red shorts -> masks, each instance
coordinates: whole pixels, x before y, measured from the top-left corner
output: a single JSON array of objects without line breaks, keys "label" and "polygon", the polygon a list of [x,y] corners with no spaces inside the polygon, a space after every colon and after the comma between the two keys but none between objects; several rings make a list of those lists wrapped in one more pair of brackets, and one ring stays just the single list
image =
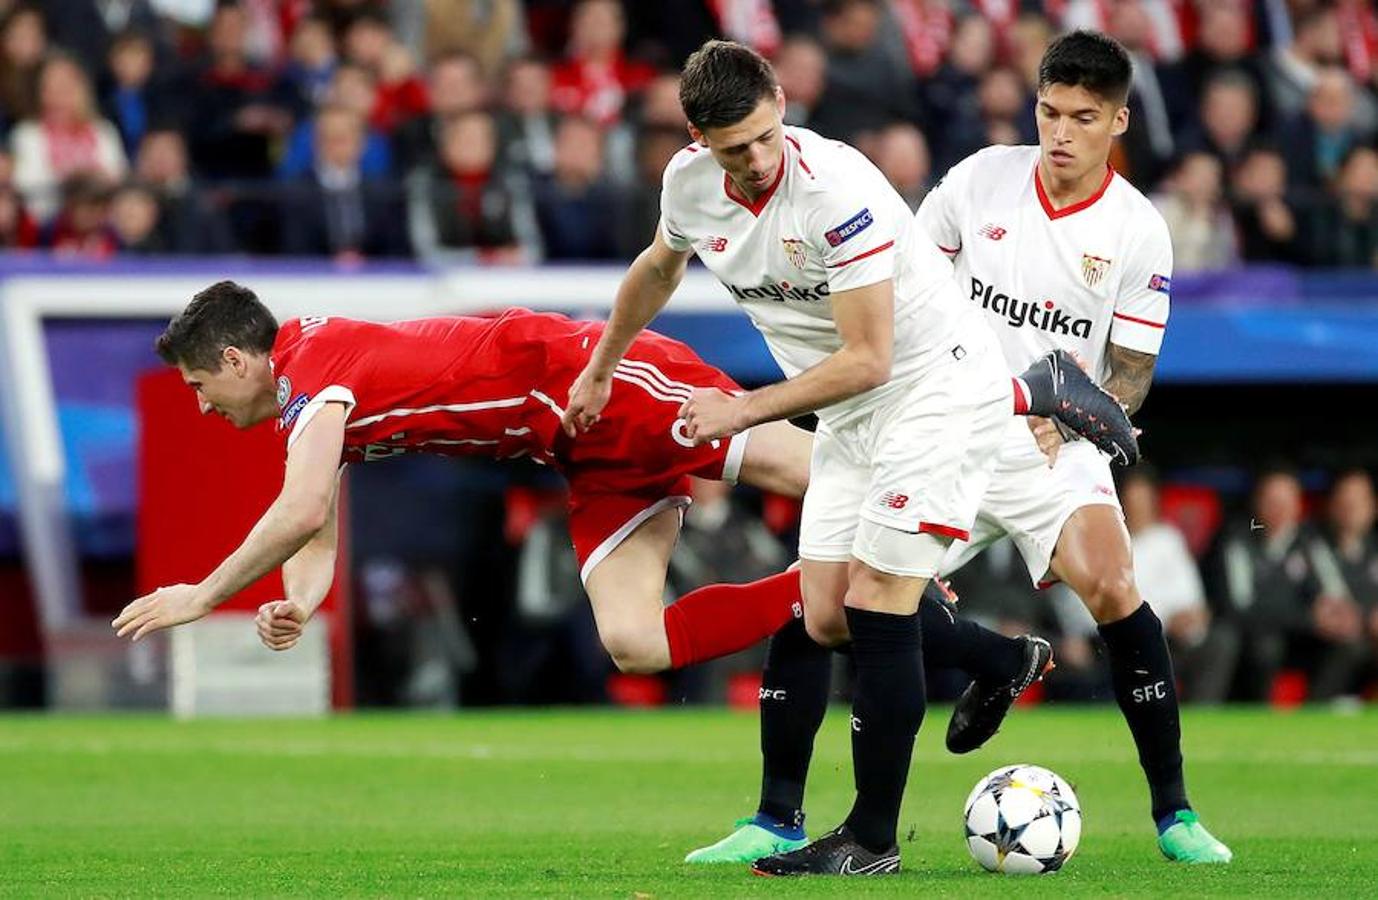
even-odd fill
[{"label": "red shorts", "polygon": [[572,442],[560,465],[570,485],[570,531],[583,579],[643,522],[664,509],[688,507],[691,475],[707,479],[735,481],[746,446],[746,434],[694,447],[685,436],[678,412],[694,388],[714,387],[734,393],[742,389],[723,373],[702,360],[687,345],[648,331],[636,340],[615,373],[610,401],[595,426]]}]

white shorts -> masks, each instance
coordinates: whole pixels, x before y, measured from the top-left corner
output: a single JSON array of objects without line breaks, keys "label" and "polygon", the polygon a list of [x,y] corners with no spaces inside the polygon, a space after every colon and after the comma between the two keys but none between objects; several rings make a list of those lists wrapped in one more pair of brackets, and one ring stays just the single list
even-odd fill
[{"label": "white shorts", "polygon": [[1046,586],[1050,561],[1065,523],[1076,510],[1089,505],[1106,505],[1121,509],[1107,458],[1085,441],[1071,441],[1060,448],[1055,466],[1049,469],[1046,457],[1038,449],[1024,417],[1011,418],[998,462],[969,539],[952,545],[938,570],[945,576],[951,574],[992,543],[1008,535],[1019,550],[1034,585]]},{"label": "white shorts", "polygon": [[[870,414],[835,428],[821,422],[815,436],[808,489],[803,502],[800,544],[800,558],[828,562],[844,562],[856,558],[882,571],[899,576],[931,577],[938,567],[939,551],[948,542],[969,536],[1012,410],[1011,379],[993,339],[989,342],[970,340],[915,381],[910,390]],[[926,536],[912,541],[880,540],[857,533],[861,519],[912,536]]]}]

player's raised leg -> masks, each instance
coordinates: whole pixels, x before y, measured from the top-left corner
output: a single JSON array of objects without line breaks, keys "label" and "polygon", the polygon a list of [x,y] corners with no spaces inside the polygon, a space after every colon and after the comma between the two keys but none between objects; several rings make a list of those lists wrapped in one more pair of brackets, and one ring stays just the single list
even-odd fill
[{"label": "player's raised leg", "polygon": [[[650,515],[592,565],[585,575],[585,586],[592,604],[601,641],[620,670],[629,673],[653,673],[709,660],[745,649],[774,634],[786,624],[802,615],[798,572],[790,571],[745,584],[713,584],[691,591],[669,607],[663,606],[665,575],[680,527],[680,507],[671,505]],[[572,530],[580,531],[580,520],[576,518]]]},{"label": "player's raised leg", "polygon": [[619,670],[631,673],[652,673],[670,668],[671,656],[664,621],[663,594],[668,563],[678,535],[681,514],[679,508],[669,508],[652,515],[623,540],[586,575],[585,583],[601,641]]},{"label": "player's raised leg", "polygon": [[1158,846],[1173,861],[1228,863],[1233,853],[1202,826],[1187,799],[1183,769],[1179,705],[1170,656],[1160,620],[1141,598],[1135,584],[1129,538],[1118,509],[1109,505],[1090,505],[1079,508],[1064,524],[1052,562],[1051,571],[1081,597],[1095,620],[1107,648],[1116,699],[1137,745],[1140,763],[1150,786],[1153,817],[1159,832]]}]

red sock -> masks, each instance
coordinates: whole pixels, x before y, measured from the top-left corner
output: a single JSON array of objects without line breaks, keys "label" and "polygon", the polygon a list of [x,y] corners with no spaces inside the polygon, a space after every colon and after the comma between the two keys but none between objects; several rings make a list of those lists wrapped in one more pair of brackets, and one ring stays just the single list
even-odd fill
[{"label": "red sock", "polygon": [[1031,393],[1029,388],[1022,378],[1012,376],[1012,389],[1015,415],[1028,415],[1031,402]]},{"label": "red sock", "polygon": [[689,592],[664,610],[664,622],[673,669],[728,655],[744,649],[772,635],[793,619],[802,615],[802,600],[799,571],[795,569],[746,584],[713,584]]}]

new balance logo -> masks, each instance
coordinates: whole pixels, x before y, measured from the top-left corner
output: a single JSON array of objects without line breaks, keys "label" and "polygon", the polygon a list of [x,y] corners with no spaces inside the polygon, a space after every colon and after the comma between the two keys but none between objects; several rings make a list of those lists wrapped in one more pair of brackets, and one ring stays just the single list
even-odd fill
[{"label": "new balance logo", "polygon": [[994,241],[999,241],[1007,234],[1007,230],[1000,226],[989,223],[984,225],[978,230],[978,234]]},{"label": "new balance logo", "polygon": [[711,236],[704,239],[701,243],[701,247],[704,251],[719,253],[725,251],[729,240],[725,237],[717,236]]},{"label": "new balance logo", "polygon": [[900,510],[904,509],[910,499],[907,495],[894,491],[888,491],[879,499],[879,505],[896,510]]}]

